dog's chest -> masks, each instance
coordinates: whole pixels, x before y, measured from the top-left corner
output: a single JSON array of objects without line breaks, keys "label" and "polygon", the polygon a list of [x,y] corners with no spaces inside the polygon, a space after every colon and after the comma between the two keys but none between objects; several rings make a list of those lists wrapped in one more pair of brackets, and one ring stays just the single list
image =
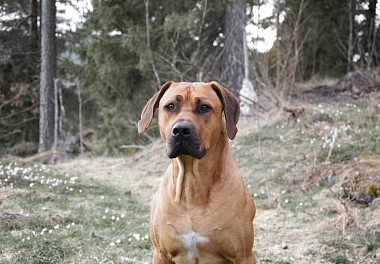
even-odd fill
[{"label": "dog's chest", "polygon": [[[175,217],[165,217],[154,224],[156,231],[159,235],[159,243],[164,251],[168,253],[173,259],[178,261],[178,263],[219,263],[218,258],[221,263],[225,263],[226,256],[231,256],[235,253],[230,250],[234,247],[224,246],[233,244],[232,240],[224,229],[224,224],[218,222],[207,216],[193,218],[188,215],[177,216]],[[212,262],[207,261],[207,259],[212,259]]]}]

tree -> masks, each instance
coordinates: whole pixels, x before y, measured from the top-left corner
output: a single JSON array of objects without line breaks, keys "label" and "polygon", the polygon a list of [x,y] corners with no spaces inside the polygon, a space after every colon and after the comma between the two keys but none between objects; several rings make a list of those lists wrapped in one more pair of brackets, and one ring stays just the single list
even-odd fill
[{"label": "tree", "polygon": [[[166,1],[160,0],[147,2],[143,0],[116,0],[112,1],[93,1],[93,10],[86,15],[87,19],[82,28],[73,35],[73,49],[83,63],[74,64],[68,60],[60,68],[68,72],[67,76],[78,77],[81,83],[81,94],[90,95],[97,107],[96,113],[98,118],[97,134],[107,142],[107,152],[114,154],[120,151],[119,146],[128,143],[145,143],[152,139],[152,134],[147,133],[137,136],[136,124],[146,100],[157,90],[158,80],[152,61],[162,82],[169,80],[180,81],[204,81],[219,80],[223,40],[224,6],[217,0],[204,0]],[[149,25],[150,41],[147,45],[147,23]]]},{"label": "tree", "polygon": [[358,46],[359,52],[363,66],[369,69],[373,66],[378,65],[379,61],[379,51],[380,40],[380,36],[377,32],[378,27],[376,25],[376,12],[377,0],[357,0],[357,6],[359,7],[357,11],[358,14],[363,14],[364,18],[358,26],[358,32],[360,32],[358,39]]},{"label": "tree", "polygon": [[0,0],[0,50],[1,50],[0,63],[0,148],[10,147],[22,141],[31,142],[38,142],[38,115],[39,111],[38,107],[39,63],[39,46],[38,31],[35,26],[38,12],[35,8],[35,0],[31,1],[27,0]]},{"label": "tree", "polygon": [[54,79],[56,76],[56,41],[55,37],[56,19],[56,13],[55,0],[42,0],[42,14],[41,37],[41,67],[40,100],[39,147],[38,151],[41,152],[51,149],[54,139],[54,118],[55,114],[54,89]]},{"label": "tree", "polygon": [[246,0],[229,1],[225,14],[225,26],[224,24],[225,31],[224,50],[223,54],[222,71],[221,76],[223,85],[229,88],[232,93],[238,95],[243,83],[244,73],[244,43],[243,39],[246,25]]}]

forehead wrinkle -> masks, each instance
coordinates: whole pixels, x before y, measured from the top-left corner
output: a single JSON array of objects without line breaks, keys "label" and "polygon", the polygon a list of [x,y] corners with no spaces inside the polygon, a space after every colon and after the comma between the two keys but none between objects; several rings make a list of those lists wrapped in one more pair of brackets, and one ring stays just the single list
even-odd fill
[{"label": "forehead wrinkle", "polygon": [[[211,104],[215,106],[220,103],[215,104],[214,102],[221,102],[218,96],[209,83],[205,83],[199,82],[193,83],[181,82],[179,83],[174,83],[172,87],[169,90],[167,94],[166,92],[161,100],[166,102],[172,100],[178,102],[187,102],[193,104],[193,103],[198,104],[198,99],[205,103]],[[172,93],[169,93],[171,89]]]}]

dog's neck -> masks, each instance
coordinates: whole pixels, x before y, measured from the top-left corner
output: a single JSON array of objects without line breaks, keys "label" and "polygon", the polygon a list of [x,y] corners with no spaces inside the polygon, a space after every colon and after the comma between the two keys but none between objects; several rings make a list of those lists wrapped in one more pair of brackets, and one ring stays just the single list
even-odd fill
[{"label": "dog's neck", "polygon": [[201,206],[207,204],[210,196],[210,192],[215,182],[219,180],[224,163],[224,155],[229,155],[230,153],[228,149],[229,145],[228,138],[223,134],[219,137],[219,142],[214,147],[207,150],[207,154],[200,160],[187,155],[182,155],[172,160],[172,178],[173,190],[172,194],[175,202],[189,208],[197,206]]}]

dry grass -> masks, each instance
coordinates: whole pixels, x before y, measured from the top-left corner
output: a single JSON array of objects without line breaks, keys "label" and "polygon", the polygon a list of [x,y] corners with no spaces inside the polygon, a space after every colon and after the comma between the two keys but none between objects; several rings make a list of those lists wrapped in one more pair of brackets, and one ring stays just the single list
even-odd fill
[{"label": "dry grass", "polygon": [[[260,158],[256,120],[252,118],[243,118],[240,123],[238,136],[231,144],[231,149],[241,169],[245,182],[257,205],[257,213],[254,222],[256,231],[254,248],[259,263],[378,263],[380,256],[380,210],[377,185],[380,172],[378,165],[380,158],[377,141],[380,122],[375,110],[380,100],[379,95],[373,95],[370,104],[364,100],[339,104],[304,105],[305,113],[293,124],[288,123],[286,114],[281,112],[262,116],[262,127],[261,140],[265,169]],[[45,167],[42,171],[34,170],[34,164],[17,164],[21,168],[31,167],[39,177],[62,179],[77,177],[74,184],[62,183],[52,188],[42,183],[30,187],[31,180],[25,181],[15,177],[5,183],[5,173],[0,175],[3,186],[1,190],[0,229],[0,263],[39,263],[39,257],[50,263],[151,263],[152,245],[149,239],[142,240],[148,233],[148,203],[170,161],[166,156],[163,144],[158,140],[151,145],[129,157],[119,158],[82,158],[59,164]],[[351,198],[357,194],[371,195],[373,199],[367,204],[358,204]],[[335,128],[339,130],[330,160],[326,163],[326,157],[331,148],[332,136]],[[267,199],[268,194],[264,186],[266,176],[269,180],[269,193],[272,206],[268,208]],[[44,227],[53,232],[34,237],[33,232],[41,233]],[[354,195],[349,198],[344,191],[345,185]],[[65,227],[74,222],[75,226]],[[16,215],[23,210],[21,217]],[[12,190],[10,182],[14,183]]]}]

